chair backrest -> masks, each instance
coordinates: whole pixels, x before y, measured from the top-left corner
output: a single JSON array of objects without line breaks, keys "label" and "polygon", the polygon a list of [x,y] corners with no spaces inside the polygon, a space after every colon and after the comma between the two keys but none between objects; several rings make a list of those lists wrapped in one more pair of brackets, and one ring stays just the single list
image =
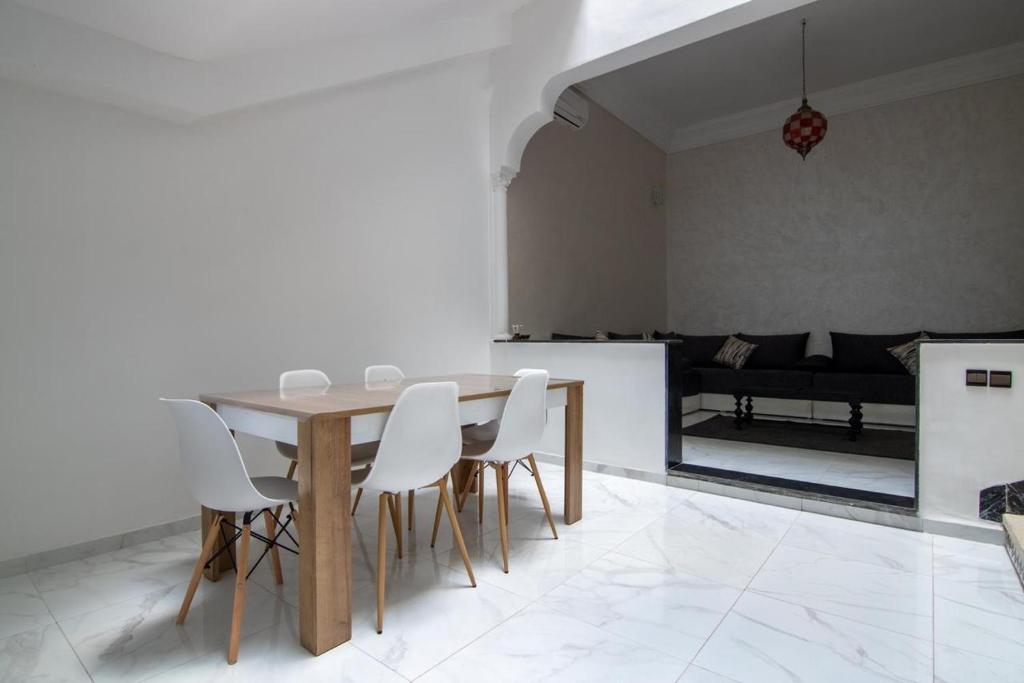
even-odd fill
[{"label": "chair backrest", "polygon": [[160,398],[170,409],[177,426],[180,456],[186,485],[193,497],[205,507],[222,511],[237,512],[261,509],[270,503],[255,488],[250,479],[236,442],[222,418],[209,406],[196,400]]},{"label": "chair backrest", "polygon": [[525,457],[537,448],[543,435],[547,417],[546,402],[547,385],[549,376],[546,370],[523,369],[516,373],[519,377],[506,402],[494,443],[488,452],[486,457],[510,461]]},{"label": "chair backrest", "polygon": [[326,374],[319,370],[313,369],[305,369],[282,372],[279,378],[279,386],[280,390],[304,388],[311,388],[327,386],[331,386],[331,381]]},{"label": "chair backrest", "polygon": [[365,368],[364,379],[365,383],[400,382],[404,380],[405,376],[401,369],[393,365],[372,365]]},{"label": "chair backrest", "polygon": [[458,385],[454,382],[416,383],[403,391],[391,412],[384,429],[373,466],[362,488],[395,493],[430,485],[446,474],[458,462],[461,452],[461,435],[458,404]]}]

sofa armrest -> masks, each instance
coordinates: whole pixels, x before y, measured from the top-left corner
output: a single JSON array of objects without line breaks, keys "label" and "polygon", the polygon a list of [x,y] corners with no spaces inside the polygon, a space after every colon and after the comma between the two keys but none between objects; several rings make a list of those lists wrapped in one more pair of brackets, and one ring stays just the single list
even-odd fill
[{"label": "sofa armrest", "polygon": [[826,355],[816,354],[804,358],[793,365],[790,369],[797,370],[815,372],[828,371],[832,365],[832,358]]}]

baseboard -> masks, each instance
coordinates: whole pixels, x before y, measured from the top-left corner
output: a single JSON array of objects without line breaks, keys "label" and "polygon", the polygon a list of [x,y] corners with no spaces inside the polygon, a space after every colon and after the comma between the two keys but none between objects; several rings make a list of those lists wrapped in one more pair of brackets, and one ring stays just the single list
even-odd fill
[{"label": "baseboard", "polygon": [[[663,473],[657,473],[620,466],[584,461],[583,466],[584,470],[653,483],[665,484],[668,476]],[[557,465],[564,466],[564,456],[552,453],[534,452],[535,458],[539,461]]]},{"label": "baseboard", "polygon": [[198,515],[180,520],[156,525],[99,539],[88,541],[4,561],[0,561],[0,578],[13,576],[53,566],[87,558],[128,547],[199,529],[201,519]]}]

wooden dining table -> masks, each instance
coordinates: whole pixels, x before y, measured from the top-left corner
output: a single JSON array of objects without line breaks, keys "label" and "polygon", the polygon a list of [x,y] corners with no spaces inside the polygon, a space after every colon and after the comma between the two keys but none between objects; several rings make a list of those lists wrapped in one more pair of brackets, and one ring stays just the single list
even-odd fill
[{"label": "wooden dining table", "polygon": [[[299,599],[300,643],[316,656],[351,639],[352,628],[350,495],[351,491],[351,445],[380,440],[389,413],[404,389],[420,382],[453,381],[459,386],[460,423],[470,425],[500,418],[506,400],[516,380],[512,375],[458,374],[383,383],[336,384],[323,387],[284,390],[280,389],[200,394],[199,399],[214,408],[232,431],[297,445],[299,564]],[[549,379],[547,409],[564,407],[564,521],[570,525],[582,519],[582,484],[583,380]],[[232,566],[232,558],[225,552],[207,568],[206,576],[213,581]],[[234,514],[202,508],[202,525],[204,537],[216,513],[234,522]]]}]

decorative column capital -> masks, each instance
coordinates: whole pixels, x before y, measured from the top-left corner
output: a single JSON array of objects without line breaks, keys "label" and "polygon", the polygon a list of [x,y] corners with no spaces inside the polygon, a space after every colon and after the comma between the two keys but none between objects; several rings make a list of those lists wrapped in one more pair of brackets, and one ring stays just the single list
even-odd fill
[{"label": "decorative column capital", "polygon": [[507,190],[511,182],[517,174],[517,171],[507,166],[502,166],[498,172],[491,174],[492,188],[497,189]]}]

